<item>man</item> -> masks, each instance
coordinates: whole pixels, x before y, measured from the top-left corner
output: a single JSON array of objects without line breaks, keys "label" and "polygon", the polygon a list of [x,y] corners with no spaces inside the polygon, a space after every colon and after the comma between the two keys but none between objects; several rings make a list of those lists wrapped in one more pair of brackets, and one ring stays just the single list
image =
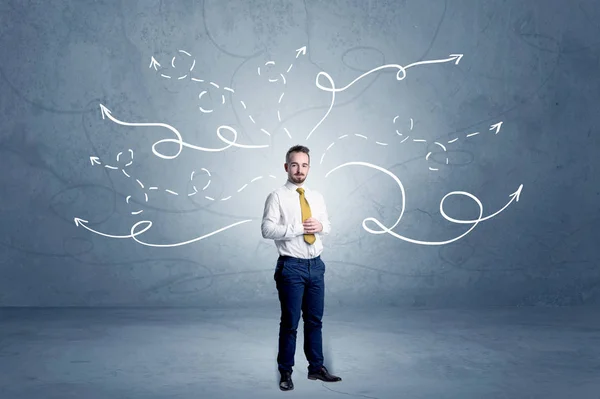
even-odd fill
[{"label": "man", "polygon": [[278,367],[281,377],[279,386],[281,390],[288,391],[294,388],[291,377],[295,354],[297,329],[301,311],[304,323],[304,352],[309,363],[308,372],[308,379],[330,382],[341,381],[341,378],[330,374],[323,364],[322,335],[322,319],[324,307],[324,281],[325,265],[320,257],[323,248],[322,237],[330,232],[331,228],[324,200],[321,194],[304,186],[310,167],[309,148],[297,144],[288,150],[284,167],[288,175],[288,179],[285,185],[270,193],[266,200],[261,228],[263,238],[274,240],[279,254],[274,275],[281,308],[281,315],[279,332]]}]

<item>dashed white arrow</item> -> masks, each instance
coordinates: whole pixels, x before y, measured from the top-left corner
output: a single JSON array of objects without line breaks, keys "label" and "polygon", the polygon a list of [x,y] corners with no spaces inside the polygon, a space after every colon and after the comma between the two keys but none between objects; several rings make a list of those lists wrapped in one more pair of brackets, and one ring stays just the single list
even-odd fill
[{"label": "dashed white arrow", "polygon": [[296,50],[296,58],[297,58],[301,55],[306,55],[307,48],[308,47],[304,46]]},{"label": "dashed white arrow", "polygon": [[503,121],[500,122],[492,125],[491,126],[489,130],[491,131],[495,129],[496,130],[495,134],[498,134],[503,123]]},{"label": "dashed white arrow", "polygon": [[162,66],[161,65],[152,55],[151,60],[151,62],[149,66],[149,68],[155,67],[153,68],[156,70],[158,70],[157,66],[158,67]]}]

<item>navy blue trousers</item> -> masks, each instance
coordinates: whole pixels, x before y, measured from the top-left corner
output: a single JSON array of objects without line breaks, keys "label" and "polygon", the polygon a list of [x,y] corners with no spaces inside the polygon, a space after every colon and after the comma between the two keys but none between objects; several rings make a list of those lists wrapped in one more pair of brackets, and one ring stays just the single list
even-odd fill
[{"label": "navy blue trousers", "polygon": [[319,256],[311,259],[303,259],[286,256],[279,256],[274,275],[281,307],[281,314],[279,334],[279,343],[277,360],[279,371],[292,371],[296,346],[297,330],[301,313],[304,324],[304,352],[309,364],[308,369],[309,373],[318,372],[323,365],[322,334],[322,320],[324,309],[324,296],[325,286],[324,281],[325,265]]}]

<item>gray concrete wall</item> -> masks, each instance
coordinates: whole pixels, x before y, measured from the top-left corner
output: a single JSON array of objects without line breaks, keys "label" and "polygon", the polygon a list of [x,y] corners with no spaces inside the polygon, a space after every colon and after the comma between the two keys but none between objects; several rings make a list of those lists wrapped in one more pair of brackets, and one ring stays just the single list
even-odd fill
[{"label": "gray concrete wall", "polygon": [[[0,3],[0,306],[237,306],[276,300],[273,273],[277,254],[273,243],[261,238],[260,223],[266,194],[285,182],[284,153],[294,143],[311,148],[312,168],[307,184],[325,194],[333,229],[322,254],[327,266],[327,299],[331,304],[382,303],[403,306],[556,305],[600,304],[598,235],[600,83],[600,8],[592,1],[478,1],[474,0],[378,1],[12,1]],[[363,219],[374,218],[390,228],[404,213],[389,235],[364,230]],[[371,231],[382,231],[373,221],[364,222]],[[203,239],[197,238],[236,223],[240,223]],[[332,104],[331,80],[338,90]]]}]

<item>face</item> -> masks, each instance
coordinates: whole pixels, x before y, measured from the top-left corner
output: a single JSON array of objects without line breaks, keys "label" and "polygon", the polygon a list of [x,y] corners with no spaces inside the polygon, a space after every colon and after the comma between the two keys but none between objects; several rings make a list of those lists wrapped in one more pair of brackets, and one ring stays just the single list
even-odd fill
[{"label": "face", "polygon": [[290,154],[289,161],[287,164],[283,164],[285,169],[288,174],[288,180],[293,183],[297,185],[301,185],[305,180],[308,174],[310,168],[308,155],[302,152],[294,152]]}]

